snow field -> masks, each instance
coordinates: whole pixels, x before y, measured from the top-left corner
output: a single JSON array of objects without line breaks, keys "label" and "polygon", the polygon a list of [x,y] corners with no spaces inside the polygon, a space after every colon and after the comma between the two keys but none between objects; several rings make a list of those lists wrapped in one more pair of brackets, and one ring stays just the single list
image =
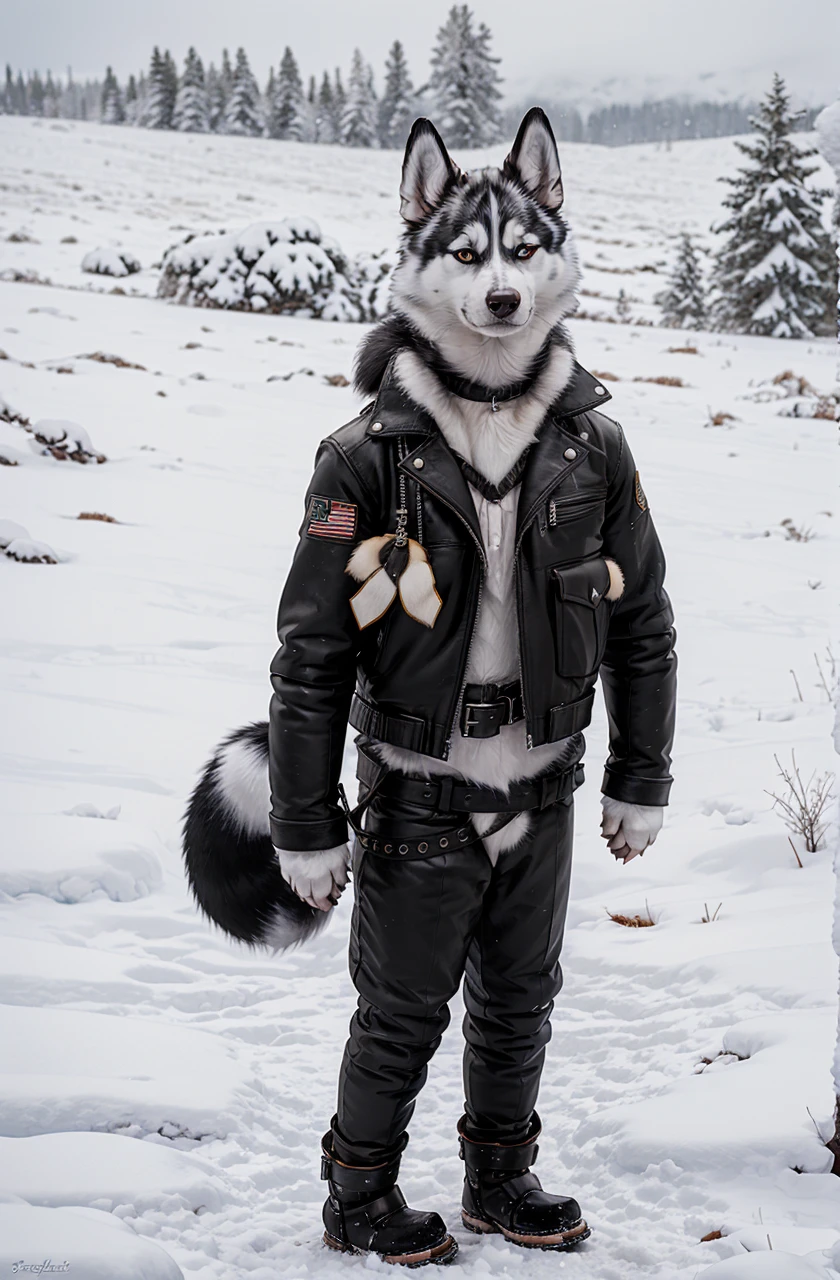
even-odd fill
[{"label": "snow field", "polygon": [[[167,306],[151,297],[111,295],[112,282],[81,273],[82,252],[113,239],[137,255],[145,269],[119,286],[154,293],[153,262],[189,229],[238,228],[263,217],[311,215],[351,253],[394,244],[398,157],[228,138],[207,139],[0,118],[0,265],[53,278],[56,287],[0,281],[0,397],[31,419],[76,422],[108,462],[82,465],[41,453],[21,426],[0,422],[0,449],[15,449],[18,467],[0,467],[0,514],[56,550],[58,564],[25,564],[1,555],[0,700],[0,912],[2,1204],[15,1259],[71,1259],[71,1275],[293,1280],[383,1268],[326,1256],[320,1246],[318,1144],[334,1108],[335,1078],[353,1002],[345,956],[350,900],[312,946],[279,958],[235,948],[197,917],[185,891],[178,852],[180,814],[199,767],[225,730],[265,714],[275,606],[301,519],[303,493],[318,440],[356,412],[356,396],[325,378],[349,373],[360,326]],[[580,361],[611,380],[609,412],[624,424],[666,549],[679,638],[681,690],[673,802],[657,846],[625,868],[613,865],[598,836],[598,790],[607,734],[602,706],[588,735],[588,782],[578,797],[576,864],[565,955],[566,988],[558,1001],[540,1105],[544,1125],[539,1170],[547,1185],[579,1195],[594,1235],[577,1256],[534,1255],[460,1231],[456,1121],[461,1109],[459,1008],[417,1108],[401,1181],[407,1197],[442,1212],[460,1239],[462,1273],[660,1280],[830,1277],[839,1272],[840,1181],[825,1172],[836,985],[829,924],[834,884],[827,850],[796,861],[767,795],[793,747],[805,774],[832,768],[831,711],[813,659],[831,643],[838,600],[835,423],[778,415],[788,402],[755,398],[760,384],[790,369],[826,392],[835,379],[832,343],[791,343],[573,321]],[[682,224],[703,233],[721,198],[714,179],[733,162],[730,140],[611,152],[566,146],[565,176],[588,289],[615,293],[626,269],[642,315],[663,279],[648,270]],[[606,912],[643,912],[647,902],[656,925],[622,929]],[[5,241],[22,225],[40,244]],[[142,369],[89,359],[101,351]],[[81,512],[107,514],[119,523],[77,519]],[[792,539],[783,519],[815,536]],[[127,1251],[158,1247],[152,1263]],[[634,378],[681,378],[671,387]]]}]

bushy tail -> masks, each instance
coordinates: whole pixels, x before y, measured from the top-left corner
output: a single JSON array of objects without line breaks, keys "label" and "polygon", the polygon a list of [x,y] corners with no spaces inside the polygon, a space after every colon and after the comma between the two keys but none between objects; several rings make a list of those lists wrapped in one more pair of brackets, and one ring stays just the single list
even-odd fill
[{"label": "bushy tail", "polygon": [[183,826],[183,855],[190,888],[201,911],[234,939],[279,950],[301,943],[320,931],[329,915],[311,908],[295,895],[282,876],[269,834],[268,723],[260,722],[240,728],[223,740],[204,770],[189,800]]}]

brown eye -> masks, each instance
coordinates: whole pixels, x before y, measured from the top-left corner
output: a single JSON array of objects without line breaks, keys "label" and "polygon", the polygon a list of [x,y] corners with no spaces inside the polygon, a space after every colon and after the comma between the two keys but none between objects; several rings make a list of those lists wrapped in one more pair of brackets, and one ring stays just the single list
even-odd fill
[{"label": "brown eye", "polygon": [[516,258],[523,261],[532,258],[540,246],[536,245],[522,244],[516,249],[515,254]]},{"label": "brown eye", "polygon": [[459,262],[466,264],[472,263],[476,259],[473,251],[467,248],[463,248],[456,251],[454,255]]}]

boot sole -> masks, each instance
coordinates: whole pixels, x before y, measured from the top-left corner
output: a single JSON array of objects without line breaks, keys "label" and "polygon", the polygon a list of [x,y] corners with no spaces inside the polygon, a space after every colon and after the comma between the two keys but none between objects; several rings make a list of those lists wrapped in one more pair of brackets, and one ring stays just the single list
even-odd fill
[{"label": "boot sole", "polygon": [[359,1256],[367,1256],[373,1253],[387,1263],[414,1268],[430,1264],[445,1265],[451,1262],[458,1253],[458,1245],[455,1239],[448,1235],[442,1243],[429,1249],[401,1255],[390,1255],[368,1250],[364,1250],[338,1240],[325,1231],[323,1238],[325,1246],[337,1252]]},{"label": "boot sole", "polygon": [[492,1221],[475,1218],[462,1210],[462,1221],[465,1228],[475,1234],[502,1234],[505,1239],[521,1247],[558,1251],[571,1249],[590,1237],[591,1231],[586,1222],[582,1219],[574,1226],[564,1231],[548,1235],[536,1235],[516,1232]]}]

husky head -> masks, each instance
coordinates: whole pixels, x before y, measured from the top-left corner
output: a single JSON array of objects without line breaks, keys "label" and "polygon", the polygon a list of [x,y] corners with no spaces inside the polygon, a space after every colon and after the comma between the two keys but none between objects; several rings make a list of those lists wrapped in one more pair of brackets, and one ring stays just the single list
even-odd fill
[{"label": "husky head", "polygon": [[563,190],[556,141],[544,111],[533,107],[524,117],[511,150],[502,166],[463,174],[450,157],[438,132],[426,118],[415,121],[407,144],[400,191],[402,217],[406,224],[400,262],[393,281],[393,304],[454,366],[465,369],[521,366],[539,350],[562,317],[574,309],[579,269],[561,212]]}]

